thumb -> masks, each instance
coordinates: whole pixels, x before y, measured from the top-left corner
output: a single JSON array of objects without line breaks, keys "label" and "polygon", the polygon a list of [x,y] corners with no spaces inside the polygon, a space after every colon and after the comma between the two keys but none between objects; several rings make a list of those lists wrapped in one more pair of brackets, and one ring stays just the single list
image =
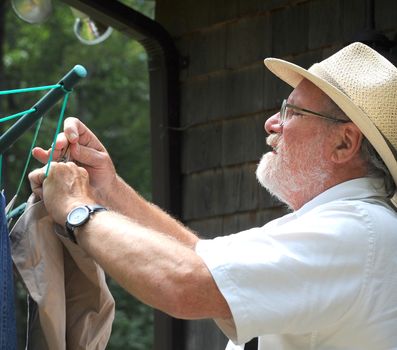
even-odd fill
[{"label": "thumb", "polygon": [[45,171],[46,167],[42,167],[44,168],[37,169],[29,173],[28,177],[32,191],[42,199],[43,198],[42,194],[43,194],[42,186],[45,179]]},{"label": "thumb", "polygon": [[103,151],[99,151],[90,147],[86,147],[78,143],[76,144],[72,144],[70,149],[71,155],[73,160],[76,161],[83,166],[88,166],[94,168],[99,168],[103,166],[106,161],[108,157],[107,153]]},{"label": "thumb", "polygon": [[69,143],[77,143],[79,139],[79,135],[78,134],[74,129],[68,128],[70,129],[66,129],[64,133]]}]

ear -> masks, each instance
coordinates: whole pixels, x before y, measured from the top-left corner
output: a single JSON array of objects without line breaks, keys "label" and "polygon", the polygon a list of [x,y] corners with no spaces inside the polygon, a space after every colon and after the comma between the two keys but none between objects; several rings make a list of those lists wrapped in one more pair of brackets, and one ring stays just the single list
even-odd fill
[{"label": "ear", "polygon": [[340,164],[345,163],[350,161],[359,153],[362,140],[363,136],[361,132],[357,126],[354,123],[350,122],[348,123],[340,124],[336,132],[335,143],[331,158],[334,163]]}]

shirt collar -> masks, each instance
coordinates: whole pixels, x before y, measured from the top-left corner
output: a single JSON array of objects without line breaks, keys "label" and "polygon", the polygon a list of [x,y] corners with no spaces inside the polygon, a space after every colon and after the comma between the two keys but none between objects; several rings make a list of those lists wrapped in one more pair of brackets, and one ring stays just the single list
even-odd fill
[{"label": "shirt collar", "polygon": [[384,180],[377,178],[370,178],[367,177],[363,178],[359,178],[347,181],[336,185],[326,190],[308,202],[294,213],[296,216],[300,216],[318,206],[335,200],[356,200],[372,198],[376,197],[385,200],[387,196],[384,185]]}]

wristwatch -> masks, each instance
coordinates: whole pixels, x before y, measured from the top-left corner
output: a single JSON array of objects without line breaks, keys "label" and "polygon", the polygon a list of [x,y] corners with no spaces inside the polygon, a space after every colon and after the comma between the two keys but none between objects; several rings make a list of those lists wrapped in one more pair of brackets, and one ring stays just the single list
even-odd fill
[{"label": "wristwatch", "polygon": [[72,209],[67,216],[65,227],[70,239],[75,243],[77,243],[76,238],[74,232],[75,229],[85,224],[95,212],[104,211],[108,210],[104,207],[99,205],[82,205],[84,206],[79,206]]}]

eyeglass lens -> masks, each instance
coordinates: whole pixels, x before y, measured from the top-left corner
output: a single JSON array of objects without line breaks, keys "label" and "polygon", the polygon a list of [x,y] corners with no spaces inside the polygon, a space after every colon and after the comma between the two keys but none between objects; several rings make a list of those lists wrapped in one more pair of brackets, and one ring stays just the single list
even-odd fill
[{"label": "eyeglass lens", "polygon": [[283,101],[280,112],[280,121],[282,125],[290,119],[292,118],[294,112],[292,111],[294,110],[288,107],[287,106],[287,100],[283,100]]}]

